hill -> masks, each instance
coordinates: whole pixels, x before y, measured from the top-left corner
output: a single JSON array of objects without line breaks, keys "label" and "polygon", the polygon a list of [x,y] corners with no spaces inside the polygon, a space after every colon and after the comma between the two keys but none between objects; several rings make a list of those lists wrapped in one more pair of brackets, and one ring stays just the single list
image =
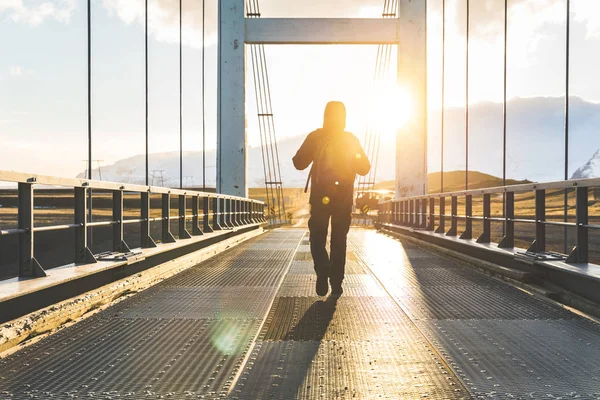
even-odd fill
[{"label": "hill", "polygon": [[[469,171],[469,188],[473,189],[502,186],[503,184],[502,178],[496,177],[492,175],[476,171]],[[465,171],[449,171],[444,173],[444,191],[448,192],[464,190],[465,186]],[[436,172],[428,174],[428,187],[429,193],[436,193],[440,192],[440,172]],[[385,181],[376,185],[377,189],[395,190],[395,181]],[[524,180],[507,179],[507,185],[531,183],[532,181]]]}]

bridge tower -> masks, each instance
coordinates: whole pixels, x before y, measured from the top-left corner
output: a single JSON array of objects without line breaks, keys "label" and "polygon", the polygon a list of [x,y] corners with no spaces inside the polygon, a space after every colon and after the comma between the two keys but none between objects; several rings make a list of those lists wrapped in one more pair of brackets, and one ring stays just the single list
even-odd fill
[{"label": "bridge tower", "polygon": [[408,92],[413,104],[411,117],[397,133],[396,190],[399,196],[421,195],[427,192],[426,114],[426,0],[400,0],[399,18],[393,19],[321,18],[245,18],[244,0],[219,0],[218,61],[217,191],[225,194],[248,197],[247,168],[247,143],[245,101],[246,44],[275,44],[279,45],[304,44],[398,44],[398,84]]}]

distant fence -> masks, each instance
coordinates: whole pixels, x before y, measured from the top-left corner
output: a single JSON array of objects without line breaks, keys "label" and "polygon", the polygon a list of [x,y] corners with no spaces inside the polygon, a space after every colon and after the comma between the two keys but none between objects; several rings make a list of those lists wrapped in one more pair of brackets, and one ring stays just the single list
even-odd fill
[{"label": "distant fence", "polygon": [[[0,182],[16,183],[18,199],[15,203],[16,207],[16,228],[0,229],[0,243],[9,238],[16,238],[17,249],[16,260],[19,277],[38,277],[46,275],[44,268],[35,258],[36,248],[35,233],[47,232],[73,231],[72,257],[68,257],[76,264],[84,264],[97,262],[97,257],[90,249],[90,233],[92,228],[104,227],[110,229],[112,234],[111,253],[124,254],[132,254],[124,235],[124,226],[137,225],[141,228],[139,242],[142,248],[151,248],[157,246],[156,242],[171,243],[194,236],[220,230],[266,223],[263,202],[245,198],[190,190],[117,183],[79,179],[62,178],[4,171],[0,171]],[[67,203],[72,209],[72,223],[57,223],[51,220],[41,226],[35,226],[34,219],[36,191],[35,185],[56,188],[69,188],[73,192]],[[93,191],[102,192],[110,203],[110,217],[95,222],[92,218]],[[124,199],[126,195],[139,195],[138,204],[139,218],[126,218],[124,212]],[[160,216],[151,217],[151,195],[160,195]],[[150,227],[151,222],[161,223],[160,237],[152,237]],[[175,217],[171,215],[172,198],[178,198],[178,213]],[[178,228],[175,234],[171,232],[171,220],[178,220]],[[189,202],[191,202],[191,213],[187,213]]]},{"label": "distant fence", "polygon": [[[498,247],[511,249],[526,244],[526,255],[533,257],[538,255],[573,263],[600,262],[600,246],[590,247],[590,236],[600,234],[600,178],[517,185],[428,195],[393,200],[380,204],[377,222],[379,226],[400,226],[429,231],[464,240],[476,239],[478,243],[484,244],[493,243],[496,236]],[[549,240],[554,240],[554,249],[565,249],[554,254],[548,251]],[[563,200],[569,204],[568,212],[564,215]],[[556,238],[562,236],[562,247],[556,244]],[[500,225],[497,233],[492,228],[493,222]],[[447,199],[450,199],[450,214],[447,213]],[[475,208],[474,198],[480,200]],[[530,242],[526,240],[528,236],[533,236]],[[556,229],[550,233],[551,228]]]}]

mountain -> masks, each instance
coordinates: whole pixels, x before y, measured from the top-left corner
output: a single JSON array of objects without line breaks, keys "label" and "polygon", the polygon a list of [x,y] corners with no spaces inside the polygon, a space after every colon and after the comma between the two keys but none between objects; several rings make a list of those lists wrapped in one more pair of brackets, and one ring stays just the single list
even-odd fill
[{"label": "mountain", "polygon": [[[507,105],[507,176],[518,180],[545,181],[562,180],[564,175],[564,97],[538,97],[534,98],[516,98],[509,101]],[[503,107],[501,103],[480,103],[472,105],[469,110],[469,169],[488,173],[494,176],[502,176],[503,152]],[[577,97],[570,97],[569,138],[569,168],[570,174],[588,161],[591,149],[600,149],[600,104],[592,103]],[[444,171],[465,170],[465,108],[450,108],[446,110],[444,144],[445,150]],[[432,110],[429,116],[429,147],[428,151],[430,171],[440,171],[440,151],[441,145],[439,112]]]},{"label": "mountain", "polygon": [[[279,154],[281,174],[284,187],[293,188],[304,187],[309,170],[297,171],[291,161],[304,139],[302,135],[279,140],[277,148]],[[150,184],[160,186],[179,187],[179,152],[166,152],[149,154]],[[101,180],[130,183],[145,184],[145,155],[137,155],[101,168]],[[202,152],[183,152],[183,165],[184,187],[202,187]],[[378,180],[391,180],[395,178],[395,138],[382,138],[381,152],[379,157]],[[250,187],[264,187],[264,173],[261,147],[250,147],[248,153],[248,181]],[[216,153],[214,149],[206,152],[206,185],[214,188],[216,180]],[[99,171],[94,168],[93,179],[100,179]],[[77,177],[85,179],[85,172],[81,172]],[[154,181],[152,183],[152,171],[156,171]],[[160,175],[162,170],[162,180]]]},{"label": "mountain", "polygon": [[[493,187],[498,187],[503,185],[503,181],[501,177],[497,177],[477,171],[469,171],[469,189],[475,189]],[[465,187],[465,171],[446,171],[444,174],[444,192],[463,191]],[[440,172],[428,173],[428,188],[430,193],[436,193],[440,192]],[[379,182],[376,186],[377,189],[395,190],[395,180]],[[506,184],[509,185],[532,183],[526,180],[507,179]]]},{"label": "mountain", "polygon": [[[539,98],[514,98],[507,105],[507,175],[518,181],[551,181],[564,179],[564,98]],[[469,112],[469,170],[479,171],[493,177],[502,176],[503,159],[503,106],[499,103],[480,103],[471,106]],[[589,149],[600,149],[600,104],[591,103],[573,96],[570,103],[569,150],[569,170],[589,175],[600,176],[599,160],[589,160]],[[444,144],[444,171],[465,170],[465,108],[448,108],[446,112]],[[304,136],[295,136],[282,139],[278,141],[282,179],[285,187],[303,187],[309,171],[295,171],[291,159],[304,140]],[[102,168],[102,180],[144,183],[144,155],[138,155]],[[164,186],[179,186],[179,152],[149,154],[150,170],[164,170]],[[428,151],[430,171],[440,171],[441,141],[439,111],[431,110],[428,119]],[[395,180],[395,137],[382,137],[377,176],[377,182]],[[202,185],[202,154],[198,152],[184,152],[184,185],[197,187]],[[260,187],[265,183],[261,147],[251,147],[248,151],[249,186]],[[215,154],[214,150],[207,152],[206,184],[214,187],[216,174]],[[457,175],[455,184],[445,176],[445,188],[458,187],[465,181],[463,177]],[[490,178],[486,184],[497,186],[497,178]],[[434,177],[431,185],[439,185],[439,180]],[[161,185],[161,180],[155,177],[154,184]],[[355,132],[361,140],[364,132]],[[94,179],[100,179],[98,173],[94,170]]]},{"label": "mountain", "polygon": [[595,178],[600,177],[600,148],[594,154],[591,159],[582,166],[575,171],[571,178],[572,179]]}]

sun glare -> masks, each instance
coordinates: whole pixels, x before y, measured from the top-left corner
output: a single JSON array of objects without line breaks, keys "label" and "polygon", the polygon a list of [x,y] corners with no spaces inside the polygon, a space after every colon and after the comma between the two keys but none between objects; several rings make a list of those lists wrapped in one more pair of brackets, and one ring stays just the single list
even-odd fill
[{"label": "sun glare", "polygon": [[378,131],[383,135],[395,135],[397,130],[401,128],[407,123],[412,111],[412,102],[408,93],[404,88],[400,87],[394,83],[382,82],[373,86],[369,98],[369,126]]}]

